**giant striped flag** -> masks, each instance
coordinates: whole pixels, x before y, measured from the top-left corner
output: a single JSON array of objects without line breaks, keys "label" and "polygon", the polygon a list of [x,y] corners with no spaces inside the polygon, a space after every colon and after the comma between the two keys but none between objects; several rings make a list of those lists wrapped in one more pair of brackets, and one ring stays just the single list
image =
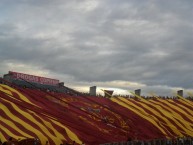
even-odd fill
[{"label": "giant striped flag", "polygon": [[2,142],[6,141],[10,136],[16,139],[35,138],[39,138],[43,145],[48,141],[50,145],[56,145],[68,142],[71,143],[74,141],[78,144],[84,142],[88,145],[96,145],[109,142],[113,142],[126,141],[128,138],[142,140],[150,140],[156,138],[173,138],[179,136],[193,136],[193,102],[186,99],[163,99],[159,98],[147,100],[145,99],[137,99],[118,97],[112,97],[111,99],[98,97],[69,96],[69,95],[61,93],[51,93],[45,92],[35,89],[12,87],[6,85],[0,84],[0,139]]}]

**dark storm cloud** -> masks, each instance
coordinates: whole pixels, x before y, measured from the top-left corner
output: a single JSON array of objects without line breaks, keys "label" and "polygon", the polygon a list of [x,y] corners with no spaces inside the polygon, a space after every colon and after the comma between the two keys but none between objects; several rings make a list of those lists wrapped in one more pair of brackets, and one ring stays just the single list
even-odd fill
[{"label": "dark storm cloud", "polygon": [[[4,0],[0,2],[1,11],[0,28],[0,61],[5,63],[2,66],[7,69],[11,69],[5,62],[15,63],[16,66],[22,63],[31,67],[36,66],[40,69],[49,71],[50,73],[60,77],[65,76],[65,81],[82,82],[86,82],[87,85],[92,82],[109,82],[109,84],[116,80],[130,82],[135,82],[147,85],[146,88],[156,86],[162,86],[187,88],[191,89],[193,80],[192,75],[193,70],[191,66],[193,50],[192,45],[193,23],[191,10],[193,5],[192,0],[182,1],[178,0],[164,1],[159,0],[155,1],[127,0],[120,1],[116,0],[97,1],[93,0],[74,0],[68,1],[58,0],[54,1],[36,0],[21,0],[17,1],[9,0]],[[5,72],[5,69],[1,68],[1,72]]]}]

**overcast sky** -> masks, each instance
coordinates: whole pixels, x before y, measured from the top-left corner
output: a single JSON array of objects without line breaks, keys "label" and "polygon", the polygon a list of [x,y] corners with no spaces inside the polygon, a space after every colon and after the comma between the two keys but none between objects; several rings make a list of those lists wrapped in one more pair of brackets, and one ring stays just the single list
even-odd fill
[{"label": "overcast sky", "polygon": [[0,74],[2,75],[8,72],[9,70],[54,78],[64,81],[66,85],[77,89],[94,85],[111,89],[116,88],[128,93],[128,90],[143,89],[142,93],[147,94],[153,92],[159,95],[170,95],[177,89],[184,89],[186,92],[193,91],[193,44],[193,1],[191,0],[0,0]]}]

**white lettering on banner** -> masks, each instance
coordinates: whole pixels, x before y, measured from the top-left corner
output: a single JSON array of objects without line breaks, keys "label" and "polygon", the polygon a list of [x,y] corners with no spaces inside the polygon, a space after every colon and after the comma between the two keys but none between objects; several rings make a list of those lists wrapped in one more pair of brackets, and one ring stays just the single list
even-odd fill
[{"label": "white lettering on banner", "polygon": [[40,83],[45,84],[58,84],[59,83],[58,80],[51,79],[47,78],[40,77]]},{"label": "white lettering on banner", "polygon": [[17,73],[17,79],[22,79],[28,81],[35,82],[39,82],[38,77],[30,75],[21,74]]},{"label": "white lettering on banner", "polygon": [[31,75],[25,74],[14,72],[9,71],[9,75],[10,73],[12,77],[18,79],[27,80],[25,81],[35,82],[43,84],[53,85],[57,85],[59,82],[59,80],[47,78],[35,76]]}]

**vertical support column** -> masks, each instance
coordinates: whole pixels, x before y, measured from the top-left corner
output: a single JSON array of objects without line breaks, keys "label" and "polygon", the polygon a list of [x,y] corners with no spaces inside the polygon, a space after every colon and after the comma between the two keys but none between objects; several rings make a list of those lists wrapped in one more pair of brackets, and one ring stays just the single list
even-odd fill
[{"label": "vertical support column", "polygon": [[141,89],[137,89],[136,91],[135,89],[135,93],[137,96],[141,96]]},{"label": "vertical support column", "polygon": [[183,90],[178,90],[177,93],[178,96],[182,96],[183,98]]},{"label": "vertical support column", "polygon": [[90,87],[89,95],[90,94],[92,96],[96,96],[96,88],[98,87],[95,86],[94,86]]}]

